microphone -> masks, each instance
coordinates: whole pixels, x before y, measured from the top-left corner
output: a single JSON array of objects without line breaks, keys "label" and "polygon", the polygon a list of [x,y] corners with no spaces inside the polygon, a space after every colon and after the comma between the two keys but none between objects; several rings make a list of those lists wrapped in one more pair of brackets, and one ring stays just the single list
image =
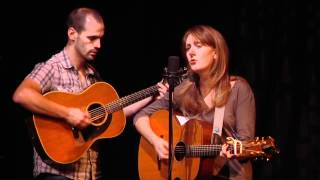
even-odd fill
[{"label": "microphone", "polygon": [[178,72],[179,68],[179,62],[180,60],[178,56],[169,56],[168,61],[168,66],[167,64],[168,69],[167,67],[168,73],[173,73],[173,74]]},{"label": "microphone", "polygon": [[[165,78],[166,76],[166,81],[168,82],[169,86],[174,87],[176,83],[175,82],[177,79],[179,75],[179,62],[180,60],[178,56],[169,56],[168,60],[168,64],[166,69],[166,73]],[[169,89],[170,91],[170,88]]]}]

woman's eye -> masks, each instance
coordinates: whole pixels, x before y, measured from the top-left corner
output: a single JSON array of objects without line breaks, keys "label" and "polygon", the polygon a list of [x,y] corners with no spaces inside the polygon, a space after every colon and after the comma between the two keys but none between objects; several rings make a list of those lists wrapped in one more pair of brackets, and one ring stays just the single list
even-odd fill
[{"label": "woman's eye", "polygon": [[197,47],[201,47],[202,45],[202,43],[195,43],[196,48]]}]

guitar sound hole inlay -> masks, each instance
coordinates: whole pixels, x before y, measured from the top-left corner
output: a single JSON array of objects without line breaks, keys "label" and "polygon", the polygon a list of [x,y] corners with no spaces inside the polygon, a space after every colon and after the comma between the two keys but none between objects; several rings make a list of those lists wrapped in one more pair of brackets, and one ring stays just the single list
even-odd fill
[{"label": "guitar sound hole inlay", "polygon": [[94,126],[99,126],[105,122],[107,114],[106,110],[102,104],[98,103],[94,103],[89,106],[88,111],[90,113],[91,119],[91,124]]}]

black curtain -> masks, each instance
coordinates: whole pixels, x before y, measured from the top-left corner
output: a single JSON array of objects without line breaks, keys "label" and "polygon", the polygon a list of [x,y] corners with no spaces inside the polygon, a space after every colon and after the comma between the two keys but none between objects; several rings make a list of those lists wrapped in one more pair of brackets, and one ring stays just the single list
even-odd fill
[{"label": "black curtain", "polygon": [[[320,168],[318,164],[320,116],[319,111],[319,66],[317,53],[319,45],[320,20],[319,11],[314,1],[295,3],[286,0],[277,2],[259,0],[254,2],[248,1],[236,1],[218,2],[200,1],[193,4],[172,4],[160,2],[148,3],[144,2],[116,3],[97,1],[79,1],[31,3],[27,1],[23,4],[9,3],[1,5],[1,15],[4,25],[0,30],[2,47],[0,51],[1,79],[1,112],[3,116],[0,134],[3,140],[0,152],[0,177],[10,176],[14,179],[30,179],[32,175],[32,149],[24,119],[32,115],[12,102],[11,97],[17,85],[33,67],[35,63],[45,60],[52,54],[61,50],[65,42],[64,18],[72,7],[83,5],[88,5],[98,8],[105,17],[107,30],[103,49],[96,62],[97,67],[105,80],[114,86],[121,97],[152,85],[160,80],[162,71],[166,65],[168,56],[180,54],[180,44],[183,33],[187,28],[195,24],[208,24],[219,30],[225,37],[230,49],[230,73],[246,78],[252,87],[256,98],[257,117],[256,136],[273,136],[280,151],[280,155],[269,162],[261,161],[254,161],[254,179],[320,179]],[[119,136],[108,140],[106,154],[108,161],[106,166],[109,179],[137,178],[137,151],[140,135],[135,131],[129,118],[124,132]]]}]

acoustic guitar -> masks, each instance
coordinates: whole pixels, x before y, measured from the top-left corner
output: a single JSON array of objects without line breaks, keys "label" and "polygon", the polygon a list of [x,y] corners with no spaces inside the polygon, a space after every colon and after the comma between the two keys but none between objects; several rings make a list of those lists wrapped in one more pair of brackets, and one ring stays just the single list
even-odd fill
[{"label": "acoustic guitar", "polygon": [[[182,125],[174,112],[173,119],[173,147],[172,169],[171,173],[172,179],[176,179],[193,180],[200,177],[203,178],[211,177],[212,167],[212,159],[219,154],[223,145],[217,144],[210,144],[210,142],[212,131],[212,124],[203,121],[190,119],[186,123]],[[168,160],[160,160],[152,145],[143,137],[141,137],[139,145],[138,160],[138,168],[140,179],[143,180],[151,179],[156,180],[164,180],[168,178]],[[275,147],[274,139],[270,137],[245,141],[241,141],[228,137],[227,140],[229,150],[235,157],[240,159],[251,158],[261,158],[270,159],[272,155],[272,151],[277,149]],[[150,118],[150,124],[152,129],[158,136],[163,138],[168,141],[169,136],[168,131],[168,120],[169,112],[166,110],[161,110],[152,114]]]},{"label": "acoustic guitar", "polygon": [[110,84],[103,82],[97,82],[88,87],[86,90],[78,94],[55,91],[50,92],[44,95],[47,98],[57,103],[70,107],[77,107],[90,113],[91,119],[91,125],[84,129],[78,129],[72,126],[62,119],[59,119],[39,114],[34,114],[32,120],[27,121],[31,127],[29,132],[36,149],[41,157],[48,163],[54,162],[64,164],[71,163],[79,159],[92,144],[99,139],[112,138],[117,136],[122,133],[126,124],[126,119],[123,108],[147,97],[152,96],[158,93],[158,89],[157,85],[152,86],[119,99],[119,97],[116,91]]},{"label": "acoustic guitar", "polygon": [[[126,96],[119,98],[119,97],[116,91],[110,84],[103,82],[96,82],[80,93],[69,93],[57,91],[54,91],[44,94],[45,97],[57,103],[70,107],[76,107],[89,112],[91,119],[91,125],[82,130],[73,127],[64,120],[39,114],[34,114],[32,120],[27,120],[27,124],[30,126],[29,133],[32,141],[38,153],[46,163],[53,163],[68,164],[76,161],[91,147],[93,143],[100,139],[112,138],[121,134],[126,124],[126,119],[123,108],[148,97],[158,94],[158,86],[155,85]],[[187,68],[184,67],[179,69],[173,79],[174,86],[180,84],[182,80],[187,78]],[[167,81],[170,74],[165,67],[162,80]]]}]

